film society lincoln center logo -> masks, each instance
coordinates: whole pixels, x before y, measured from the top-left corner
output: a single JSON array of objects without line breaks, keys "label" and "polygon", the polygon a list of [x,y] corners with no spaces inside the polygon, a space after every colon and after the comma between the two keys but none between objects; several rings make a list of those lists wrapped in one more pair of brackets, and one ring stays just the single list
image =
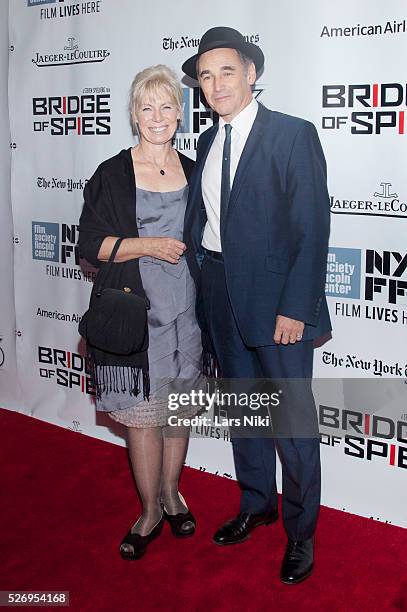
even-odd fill
[{"label": "film society lincoln center logo", "polygon": [[31,60],[38,68],[69,65],[93,63],[99,63],[103,62],[110,56],[110,52],[106,49],[85,49],[80,46],[75,37],[72,36],[67,38],[65,45],[61,49],[45,52],[36,52],[35,57]]},{"label": "film society lincoln center logo", "polygon": [[336,316],[368,319],[385,323],[407,325],[407,252],[403,252],[384,250],[330,247],[328,255],[326,283],[326,295],[336,299],[331,310]]},{"label": "film society lincoln center logo", "polygon": [[94,282],[96,275],[95,270],[83,260],[80,260],[79,247],[78,249],[79,229],[78,224],[72,224],[38,221],[32,221],[32,259],[46,262],[45,267],[45,274],[50,277],[89,282]]}]

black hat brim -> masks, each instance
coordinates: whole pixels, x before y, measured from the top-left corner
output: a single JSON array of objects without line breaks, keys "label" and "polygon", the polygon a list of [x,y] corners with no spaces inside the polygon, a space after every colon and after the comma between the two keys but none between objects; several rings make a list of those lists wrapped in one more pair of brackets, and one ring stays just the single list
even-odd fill
[{"label": "black hat brim", "polygon": [[253,61],[256,69],[256,73],[260,72],[264,65],[264,55],[260,47],[252,43],[244,43],[240,45],[234,43],[223,41],[213,41],[206,46],[205,49],[186,60],[182,66],[182,69],[185,74],[193,79],[198,80],[198,77],[196,71],[196,62],[199,57],[208,51],[219,48],[232,48],[238,50]]}]

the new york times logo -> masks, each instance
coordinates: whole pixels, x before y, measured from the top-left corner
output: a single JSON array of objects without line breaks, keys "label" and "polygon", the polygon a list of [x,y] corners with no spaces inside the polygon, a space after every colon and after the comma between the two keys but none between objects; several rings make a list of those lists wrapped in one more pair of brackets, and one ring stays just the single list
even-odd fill
[{"label": "the new york times logo", "polygon": [[407,253],[401,253],[394,251],[379,251],[366,249],[365,272],[365,300],[374,301],[378,295],[383,295],[386,300],[389,304],[393,304],[406,303],[407,289]]},{"label": "the new york times logo", "polygon": [[406,84],[395,83],[371,84],[335,84],[322,86],[322,109],[351,109],[350,114],[323,115],[322,120],[322,128],[326,130],[340,130],[345,126],[350,126],[350,133],[357,135],[378,135],[390,132],[402,135],[407,133],[407,129],[405,113],[407,104],[407,89]]},{"label": "the new york times logo", "polygon": [[[335,407],[319,405],[319,426],[325,430],[321,434],[321,443],[330,446],[337,446],[341,444],[344,434],[344,453],[355,458],[372,461],[379,457],[386,459],[388,465],[407,469],[407,421],[395,420],[385,416],[372,415],[352,410],[341,410]],[[334,430],[339,435],[333,435]]]},{"label": "the new york times logo", "polygon": [[74,179],[70,177],[66,178],[53,177],[49,178],[43,177],[37,177],[35,183],[37,187],[44,190],[51,189],[65,190],[70,193],[75,193],[75,191],[83,191],[88,179]]},{"label": "the new york times logo", "polygon": [[91,89],[80,95],[36,97],[32,99],[32,106],[34,119],[33,124],[34,132],[48,133],[52,135],[62,136],[75,135],[89,136],[100,135],[110,135],[111,129],[110,88],[96,88],[96,92],[91,93]]},{"label": "the new york times logo", "polygon": [[76,389],[85,394],[90,395],[95,395],[95,391],[91,383],[87,359],[78,353],[46,346],[38,346],[38,361],[40,365],[39,372],[40,377],[52,381],[63,387],[71,389]]},{"label": "the new york times logo", "polygon": [[[200,42],[200,38],[188,36],[189,35],[183,35],[176,37],[177,36],[164,37],[162,40],[162,46],[163,50],[168,51],[172,51],[186,49],[198,49]],[[246,42],[254,43],[258,43],[260,40],[260,34],[251,34],[244,36]]]}]

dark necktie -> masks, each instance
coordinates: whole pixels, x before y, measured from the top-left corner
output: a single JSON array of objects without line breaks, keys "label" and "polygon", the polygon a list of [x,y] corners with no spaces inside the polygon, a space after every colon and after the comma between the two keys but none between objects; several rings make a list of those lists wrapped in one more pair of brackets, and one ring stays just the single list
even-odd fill
[{"label": "dark necktie", "polygon": [[226,216],[230,195],[231,188],[230,187],[230,167],[231,145],[231,133],[232,127],[230,124],[226,123],[224,127],[225,131],[225,137],[223,149],[222,165],[221,184],[220,213],[220,220],[221,228],[224,223]]}]

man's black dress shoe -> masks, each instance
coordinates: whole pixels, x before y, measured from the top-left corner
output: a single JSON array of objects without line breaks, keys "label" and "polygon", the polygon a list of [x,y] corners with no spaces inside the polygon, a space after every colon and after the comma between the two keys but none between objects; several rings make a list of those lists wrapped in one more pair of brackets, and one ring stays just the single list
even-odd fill
[{"label": "man's black dress shoe", "polygon": [[217,545],[227,545],[239,543],[244,541],[248,538],[251,531],[261,525],[267,525],[278,520],[278,510],[275,509],[268,512],[254,514],[246,513],[240,513],[233,519],[224,524],[214,535],[213,540]]},{"label": "man's black dress shoe", "polygon": [[141,558],[145,553],[150,542],[161,534],[164,523],[164,516],[162,516],[159,522],[154,527],[148,535],[142,536],[137,533],[131,533],[131,528],[123,539],[120,545],[120,554],[124,560],[136,560]]},{"label": "man's black dress shoe", "polygon": [[313,572],[314,548],[313,538],[301,541],[288,541],[281,568],[281,580],[286,584],[296,584],[306,579]]}]

